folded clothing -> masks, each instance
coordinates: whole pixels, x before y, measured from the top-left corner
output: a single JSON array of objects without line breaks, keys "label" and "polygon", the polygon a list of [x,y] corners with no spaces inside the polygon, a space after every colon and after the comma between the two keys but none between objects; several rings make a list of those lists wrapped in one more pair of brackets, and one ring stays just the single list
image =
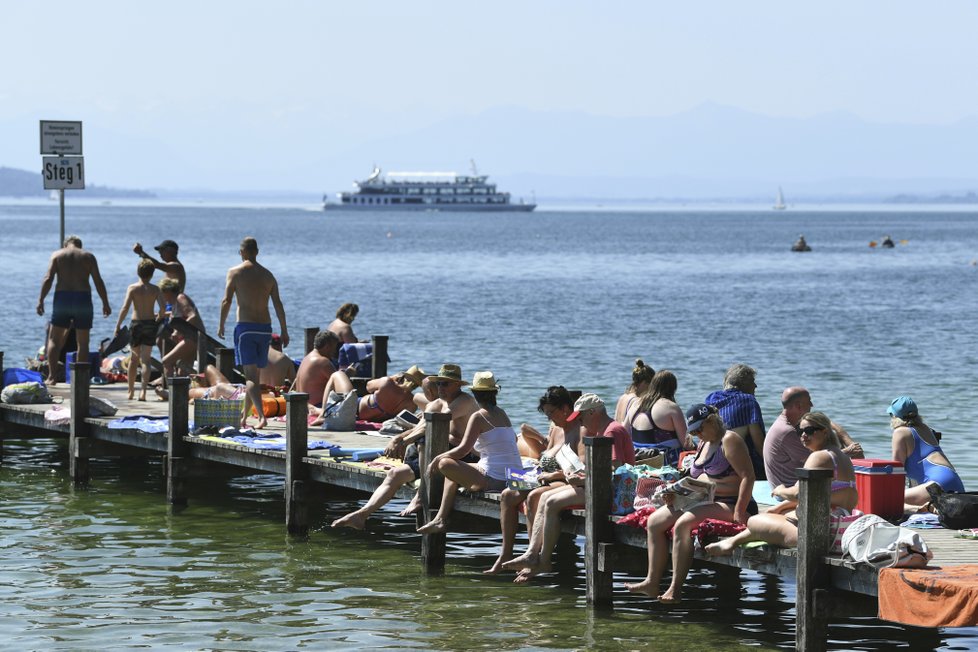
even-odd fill
[{"label": "folded clothing", "polygon": [[125,417],[108,422],[106,426],[111,429],[131,429],[151,433],[165,433],[169,431],[169,418],[165,416],[130,415]]}]

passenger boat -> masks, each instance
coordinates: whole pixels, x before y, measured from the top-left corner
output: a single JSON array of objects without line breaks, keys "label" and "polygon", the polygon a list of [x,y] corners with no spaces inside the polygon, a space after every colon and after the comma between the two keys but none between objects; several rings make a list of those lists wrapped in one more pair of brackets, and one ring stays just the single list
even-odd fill
[{"label": "passenger boat", "polygon": [[497,191],[496,185],[487,182],[488,175],[479,175],[473,162],[471,175],[463,175],[453,172],[390,172],[382,176],[381,168],[375,167],[369,178],[354,183],[355,191],[337,193],[338,202],[329,202],[327,195],[323,197],[324,210],[426,211],[505,212],[529,212],[536,208],[536,203],[512,202],[510,193]]}]

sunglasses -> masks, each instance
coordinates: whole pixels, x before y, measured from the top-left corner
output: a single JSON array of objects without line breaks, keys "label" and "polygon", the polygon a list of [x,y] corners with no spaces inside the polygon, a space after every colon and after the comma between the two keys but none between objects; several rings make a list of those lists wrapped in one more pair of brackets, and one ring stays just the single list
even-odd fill
[{"label": "sunglasses", "polygon": [[452,385],[455,381],[440,380],[435,382],[435,385],[439,387],[444,387]]},{"label": "sunglasses", "polygon": [[800,429],[801,436],[802,435],[811,437],[810,436],[817,432],[823,430],[823,428],[816,426],[809,426]]}]

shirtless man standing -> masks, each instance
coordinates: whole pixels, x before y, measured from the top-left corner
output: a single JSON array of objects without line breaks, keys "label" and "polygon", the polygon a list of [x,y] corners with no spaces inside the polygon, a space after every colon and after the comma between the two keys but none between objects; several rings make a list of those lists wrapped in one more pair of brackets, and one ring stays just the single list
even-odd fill
[{"label": "shirtless man standing", "polygon": [[142,245],[138,241],[133,247],[134,253],[151,262],[155,268],[164,272],[166,278],[174,278],[179,282],[178,294],[184,292],[186,284],[186,273],[183,265],[178,259],[178,245],[175,241],[166,239],[154,248],[158,251],[162,260],[157,260],[148,254],[144,252]]},{"label": "shirtless man standing", "polygon": [[260,369],[267,365],[267,356],[272,333],[271,318],[268,307],[270,298],[279,321],[283,346],[287,346],[289,341],[284,308],[280,299],[277,282],[272,273],[257,262],[258,248],[257,242],[252,236],[242,239],[239,252],[243,263],[229,269],[226,281],[225,295],[222,301],[218,337],[224,339],[225,323],[230,311],[232,300],[237,299],[237,322],[234,333],[234,343],[236,363],[242,366],[246,381],[246,392],[243,415],[240,424],[242,428],[246,427],[250,404],[257,406],[261,415],[258,419],[257,428],[264,428],[268,423],[261,409]]},{"label": "shirtless man standing", "polygon": [[59,358],[69,327],[74,326],[76,333],[78,362],[89,362],[89,336],[93,321],[93,309],[89,277],[93,282],[101,300],[103,317],[108,317],[111,313],[105,286],[99,272],[96,257],[83,249],[82,240],[77,236],[67,236],[63,247],[52,254],[47,272],[43,280],[39,299],[36,309],[38,315],[44,316],[44,301],[57,276],[46,352],[49,369],[47,383],[53,386],[60,377]]},{"label": "shirtless man standing", "polygon": [[327,383],[336,370],[338,352],[340,345],[340,341],[336,334],[328,330],[318,331],[314,340],[313,349],[303,359],[296,374],[295,391],[309,394],[310,405],[314,407],[320,407],[324,398],[324,393]]},{"label": "shirtless man standing", "polygon": [[[460,366],[446,363],[432,379],[437,389],[438,398],[427,405],[426,412],[451,414],[449,444],[454,447],[461,441],[470,417],[479,407],[472,395],[462,392],[462,387],[468,383],[462,381]],[[333,521],[330,527],[347,527],[362,530],[370,515],[389,501],[403,485],[420,477],[420,456],[410,455],[404,458],[405,463],[390,470],[382,483],[374,492],[366,504],[361,508]],[[386,456],[403,457],[406,444],[419,443],[425,433],[425,423],[423,419],[420,424],[409,431],[393,437],[385,452]],[[403,516],[413,513],[421,506],[416,496],[401,514]]]}]

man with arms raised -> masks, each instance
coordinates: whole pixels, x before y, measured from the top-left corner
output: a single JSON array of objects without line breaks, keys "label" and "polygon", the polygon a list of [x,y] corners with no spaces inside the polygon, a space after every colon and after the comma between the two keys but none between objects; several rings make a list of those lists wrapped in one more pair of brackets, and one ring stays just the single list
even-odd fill
[{"label": "man with arms raised", "polygon": [[[425,430],[425,423],[423,419],[418,426],[393,438],[384,455],[392,457],[404,457],[405,463],[388,471],[383,483],[377,488],[363,507],[334,521],[331,527],[348,527],[363,530],[368,517],[392,498],[401,486],[420,477],[421,462],[419,453],[410,452],[404,456],[405,446],[414,442],[419,449]],[[437,375],[430,380],[435,383],[438,397],[426,406],[426,412],[451,414],[449,444],[456,447],[461,441],[470,417],[479,407],[472,395],[462,392],[462,387],[468,383],[462,380],[460,366],[453,364],[444,364]],[[408,515],[421,507],[416,495],[410,504],[400,515]],[[471,461],[468,457],[462,461]]]},{"label": "man with arms raised", "polygon": [[234,298],[237,302],[237,322],[234,333],[234,343],[236,363],[242,366],[246,380],[246,398],[240,425],[245,428],[250,404],[257,406],[260,416],[256,427],[261,428],[268,424],[261,409],[260,369],[267,365],[269,345],[272,337],[271,318],[268,307],[270,298],[279,321],[283,346],[287,346],[289,341],[284,308],[279,296],[277,281],[271,272],[257,262],[258,246],[253,236],[242,239],[239,252],[243,263],[228,270],[224,299],[222,300],[218,337],[224,339],[225,324]]},{"label": "man with arms raised", "polygon": [[178,259],[179,246],[174,240],[166,239],[154,248],[159,252],[161,260],[157,260],[143,250],[141,243],[137,242],[133,247],[133,251],[142,258],[151,262],[155,268],[164,272],[165,278],[172,278],[179,282],[178,294],[183,293],[186,285],[186,274],[183,264]]},{"label": "man with arms raised", "polygon": [[[804,466],[810,452],[801,442],[798,426],[802,417],[813,409],[813,404],[808,390],[800,386],[793,386],[785,389],[782,394],[782,402],[783,410],[768,431],[764,440],[763,457],[767,479],[773,490],[779,486],[790,487],[797,483],[796,470]],[[863,458],[863,453],[861,445],[853,441],[846,431],[833,421],[831,426],[838,436],[844,452],[851,458]]]},{"label": "man with arms raised", "polygon": [[52,254],[47,272],[43,280],[39,299],[36,309],[38,315],[44,316],[44,301],[56,278],[55,289],[46,352],[49,369],[47,383],[53,386],[60,377],[59,359],[69,328],[73,325],[76,333],[78,362],[88,362],[89,338],[93,320],[93,308],[89,278],[93,282],[101,300],[103,317],[107,317],[111,314],[105,286],[99,272],[96,257],[83,249],[82,241],[78,236],[72,235],[65,239],[64,247]]},{"label": "man with arms raised", "polygon": [[295,391],[308,394],[310,405],[317,408],[322,406],[324,399],[324,394],[327,383],[332,375],[336,372],[337,358],[340,345],[340,340],[336,334],[326,329],[318,332],[314,339],[313,348],[302,360],[296,375]]}]

